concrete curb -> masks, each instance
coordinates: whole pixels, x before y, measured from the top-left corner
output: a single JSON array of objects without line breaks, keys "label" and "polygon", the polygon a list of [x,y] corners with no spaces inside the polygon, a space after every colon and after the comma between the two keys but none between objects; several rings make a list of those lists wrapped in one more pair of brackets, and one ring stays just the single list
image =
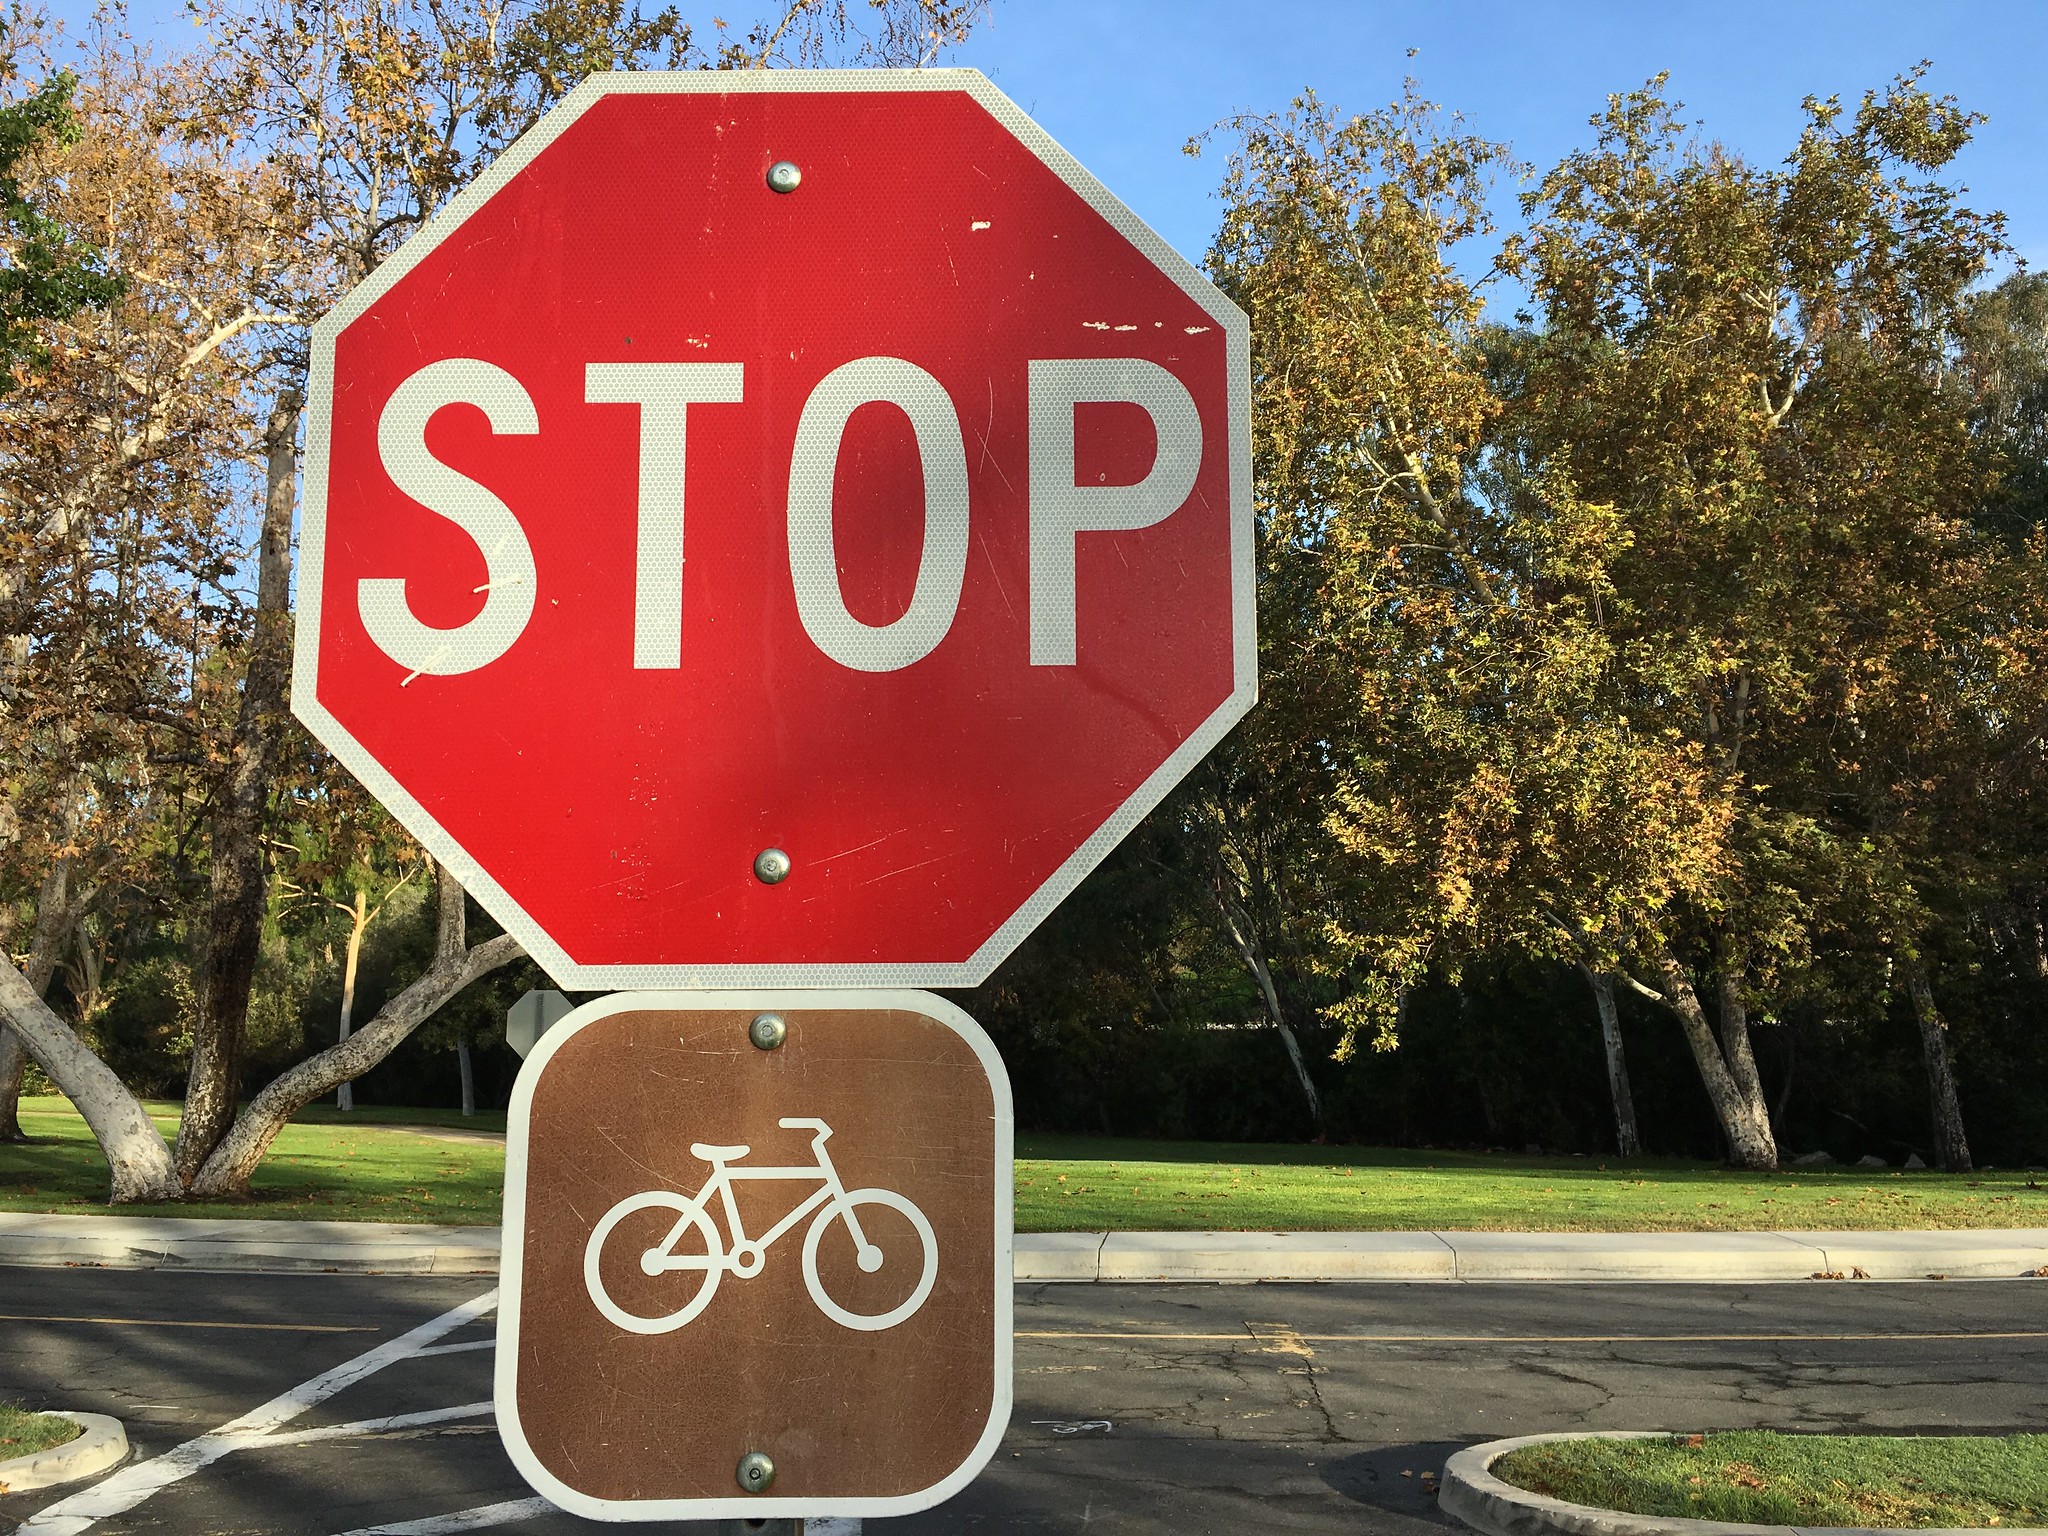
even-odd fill
[{"label": "concrete curb", "polygon": [[0,1462],[0,1495],[29,1491],[90,1477],[114,1467],[126,1458],[129,1448],[123,1425],[115,1418],[98,1414],[48,1409],[50,1415],[80,1424],[82,1434],[60,1446]]},{"label": "concrete curb", "polygon": [[[2019,1278],[2048,1268],[2048,1229],[1895,1232],[1561,1233],[1437,1232],[1148,1232],[1019,1234],[1015,1241],[1014,1278],[1019,1282],[1590,1282],[1757,1283],[1825,1278],[1888,1280]],[[500,1233],[497,1227],[0,1213],[0,1265],[79,1265],[231,1271],[490,1275],[498,1269]]]},{"label": "concrete curb", "polygon": [[[1792,1527],[1639,1515],[1573,1504],[1513,1487],[1490,1474],[1490,1466],[1501,1457],[1525,1446],[1574,1439],[1661,1439],[1664,1431],[1578,1431],[1530,1435],[1488,1442],[1457,1452],[1446,1462],[1438,1499],[1439,1507],[1487,1536],[1884,1536],[1864,1528]],[[2001,1536],[2048,1536],[2048,1530],[2000,1527]],[[1965,1530],[1928,1530],[1915,1532],[1915,1536],[1965,1536]]]},{"label": "concrete curb", "polygon": [[0,1213],[0,1264],[38,1266],[86,1265],[113,1268],[187,1268],[195,1270],[286,1273],[328,1271],[421,1274],[495,1274],[499,1259],[499,1228],[413,1224],[146,1217],[110,1217]]}]

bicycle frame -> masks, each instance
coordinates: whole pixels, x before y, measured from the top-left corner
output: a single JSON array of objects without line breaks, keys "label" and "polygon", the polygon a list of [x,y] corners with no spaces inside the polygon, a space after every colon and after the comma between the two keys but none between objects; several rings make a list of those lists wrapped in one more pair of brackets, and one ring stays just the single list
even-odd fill
[{"label": "bicycle frame", "polygon": [[[845,1204],[846,1191],[824,1145],[832,1131],[819,1120],[802,1119],[777,1122],[785,1129],[811,1129],[814,1164],[798,1167],[750,1167],[712,1159],[713,1171],[693,1197],[697,1208],[708,1212],[714,1190],[720,1198],[730,1243],[722,1268],[743,1279],[759,1272],[767,1249],[825,1203],[842,1204],[843,1217],[859,1250],[869,1248],[851,1207]],[[818,1179],[819,1188],[814,1190],[756,1240],[748,1238],[733,1187],[740,1181],[790,1181]],[[672,1250],[691,1222],[687,1214],[678,1220],[655,1251],[661,1258],[649,1274],[700,1266],[698,1261],[673,1259]]]}]

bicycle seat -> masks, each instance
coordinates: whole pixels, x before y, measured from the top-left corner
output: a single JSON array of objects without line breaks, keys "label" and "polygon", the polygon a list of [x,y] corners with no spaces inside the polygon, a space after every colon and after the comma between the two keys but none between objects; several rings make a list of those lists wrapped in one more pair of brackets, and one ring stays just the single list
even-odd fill
[{"label": "bicycle seat", "polygon": [[747,1156],[751,1148],[745,1145],[729,1146],[721,1146],[698,1143],[692,1145],[690,1150],[693,1156],[703,1161],[715,1163],[734,1160]]}]

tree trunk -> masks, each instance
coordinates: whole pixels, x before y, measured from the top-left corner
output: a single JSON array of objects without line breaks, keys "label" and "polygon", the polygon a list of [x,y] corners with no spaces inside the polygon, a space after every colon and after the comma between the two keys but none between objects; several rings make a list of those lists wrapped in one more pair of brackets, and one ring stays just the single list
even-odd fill
[{"label": "tree trunk", "polygon": [[1917,955],[1905,961],[1904,970],[1919,1033],[1929,1092],[1932,1126],[1940,1166],[1951,1173],[1969,1172],[1973,1167],[1955,1086],[1948,1041],[1948,1028],[1935,1003],[1924,965]]},{"label": "tree trunk", "polygon": [[247,1195],[252,1174],[279,1133],[299,1109],[374,1067],[446,1002],[473,981],[518,958],[523,952],[513,937],[504,934],[471,948],[465,942],[464,892],[453,876],[444,869],[437,871],[438,917],[436,955],[428,970],[384,1005],[373,1019],[343,1042],[287,1070],[253,1098],[191,1182],[192,1195],[210,1197]]},{"label": "tree trunk", "polygon": [[1781,1033],[1785,1043],[1784,1074],[1776,1097],[1771,1106],[1772,1122],[1774,1126],[1786,1123],[1789,1103],[1794,1087],[1798,1062],[1797,1033],[1787,1029]]},{"label": "tree trunk", "polygon": [[458,1034],[456,1043],[460,1081],[461,1115],[465,1117],[474,1116],[476,1107],[472,1058],[467,1032]]},{"label": "tree trunk", "polygon": [[1768,1123],[1768,1109],[1755,1060],[1742,990],[1747,970],[1741,961],[1731,958],[1725,945],[1717,977],[1719,1031],[1723,1052],[1733,1078],[1752,1115]]},{"label": "tree trunk", "polygon": [[1599,1016],[1612,1106],[1615,1120],[1618,1155],[1628,1159],[1641,1155],[1641,1146],[1611,977],[1581,962],[1579,967],[1593,991]]},{"label": "tree trunk", "polygon": [[[76,920],[78,903],[74,884],[77,859],[69,856],[59,858],[45,876],[39,891],[30,948],[22,972],[38,999],[45,998],[62,952],[63,943]],[[21,1143],[28,1139],[19,1122],[17,1106],[30,1053],[21,1036],[0,1021],[0,1143]]]},{"label": "tree trunk", "polygon": [[233,1121],[239,1091],[240,1053],[269,894],[263,831],[282,738],[288,722],[286,694],[291,634],[288,606],[300,395],[289,388],[280,395],[266,428],[267,494],[259,547],[258,599],[248,667],[226,777],[215,804],[210,826],[211,886],[206,939],[199,977],[194,1045],[176,1151],[178,1173],[189,1185]]},{"label": "tree trunk", "polygon": [[1269,1020],[1279,1033],[1309,1111],[1316,1138],[1320,1140],[1324,1134],[1324,1119],[1319,1094],[1309,1073],[1296,1034],[1287,1020],[1262,946],[1246,911],[1226,891],[1228,876],[1221,857],[1211,849],[1212,878],[1210,891],[1224,919],[1233,944],[1255,978]]},{"label": "tree trunk", "polygon": [[0,1014],[25,1043],[33,1057],[86,1120],[111,1167],[110,1204],[175,1199],[181,1192],[169,1148],[138,1100],[119,1079],[44,1002],[27,976],[0,956]]},{"label": "tree trunk", "polygon": [[21,1143],[29,1139],[19,1122],[19,1102],[24,1083],[25,1072],[30,1059],[26,1046],[15,1032],[4,1024],[0,1024],[0,1144]]},{"label": "tree trunk", "polygon": [[[1255,976],[1270,1020],[1278,1031],[1308,1108],[1317,1139],[1324,1135],[1323,1112],[1318,1091],[1309,1072],[1295,1032],[1286,1020],[1269,967],[1256,941],[1240,939],[1238,945],[1241,954]],[[1238,930],[1233,919],[1233,933]]]},{"label": "tree trunk", "polygon": [[1772,1130],[1761,1103],[1747,1100],[1733,1075],[1687,975],[1667,948],[1660,948],[1652,957],[1663,985],[1661,992],[1642,989],[1677,1015],[1727,1143],[1729,1160],[1739,1167],[1761,1171],[1776,1169],[1778,1158]]},{"label": "tree trunk", "polygon": [[[352,913],[352,927],[347,946],[344,971],[344,987],[339,1016],[338,1043],[346,1043],[350,1036],[355,989],[361,946],[368,919],[366,891],[358,889]],[[337,1089],[337,1107],[343,1111],[353,1111],[352,1083],[344,1080]]]}]

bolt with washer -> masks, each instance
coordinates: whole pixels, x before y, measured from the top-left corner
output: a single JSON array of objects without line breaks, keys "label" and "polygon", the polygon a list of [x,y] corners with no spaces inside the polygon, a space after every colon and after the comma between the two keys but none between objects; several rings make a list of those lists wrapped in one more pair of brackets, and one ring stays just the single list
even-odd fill
[{"label": "bolt with washer", "polygon": [[772,191],[785,194],[795,191],[801,183],[801,170],[794,162],[783,160],[770,165],[766,173],[766,183]]},{"label": "bolt with washer", "polygon": [[787,1037],[787,1024],[781,1015],[773,1013],[763,1013],[754,1017],[749,1026],[748,1035],[751,1043],[757,1048],[764,1051],[772,1051],[782,1047]]},{"label": "bolt with washer", "polygon": [[776,1469],[770,1457],[760,1452],[748,1452],[740,1458],[736,1470],[736,1480],[745,1491],[755,1494],[763,1493],[773,1484]]},{"label": "bolt with washer", "polygon": [[793,866],[789,855],[780,848],[770,847],[758,853],[753,863],[753,871],[758,880],[767,885],[779,884],[789,876]]}]

